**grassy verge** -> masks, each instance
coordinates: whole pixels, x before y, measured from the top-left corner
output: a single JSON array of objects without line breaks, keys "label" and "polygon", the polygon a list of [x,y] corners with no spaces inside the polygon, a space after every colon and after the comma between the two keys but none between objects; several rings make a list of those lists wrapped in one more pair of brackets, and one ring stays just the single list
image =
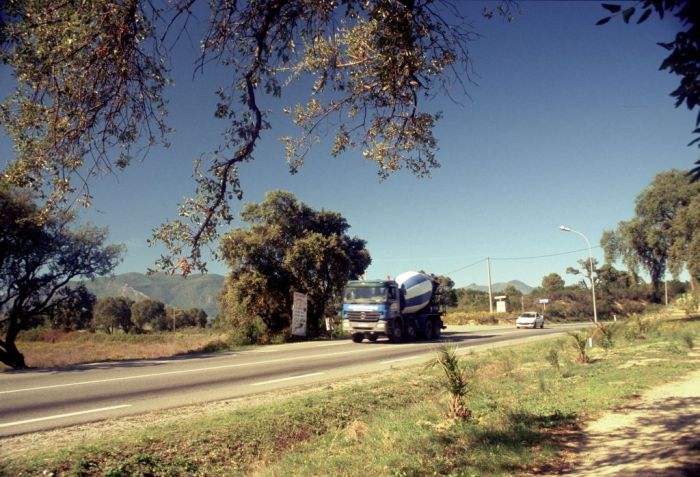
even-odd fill
[{"label": "grassy verge", "polygon": [[110,335],[102,333],[76,332],[66,332],[50,330],[29,339],[18,340],[17,346],[24,355],[28,366],[40,368],[53,367],[102,361],[161,358],[188,353],[213,351],[228,348],[227,334],[193,328],[188,330],[174,332],[151,333],[142,335],[121,333]]},{"label": "grassy verge", "polygon": [[208,415],[184,418],[175,424],[155,425],[86,444],[33,452],[1,462],[0,475],[14,476],[29,475],[123,476],[130,475],[337,475],[341,476],[512,475],[547,466],[556,460],[564,437],[577,430],[582,422],[623,403],[647,388],[673,379],[700,366],[700,319],[657,317],[623,325],[606,337],[606,348],[590,349],[588,365],[577,361],[579,353],[572,337],[463,356],[472,374],[466,402],[472,413],[469,420],[459,422],[446,419],[447,398],[441,390],[438,371],[418,367],[396,370],[380,376],[330,385],[323,390]]}]

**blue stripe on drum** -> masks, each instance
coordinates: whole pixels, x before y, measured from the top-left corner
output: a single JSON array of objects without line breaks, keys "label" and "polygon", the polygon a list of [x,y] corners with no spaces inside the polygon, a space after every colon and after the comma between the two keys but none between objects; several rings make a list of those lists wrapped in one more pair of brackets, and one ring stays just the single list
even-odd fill
[{"label": "blue stripe on drum", "polygon": [[432,293],[426,293],[421,295],[413,297],[405,301],[405,307],[412,307],[417,305],[426,304],[429,300]]},{"label": "blue stripe on drum", "polygon": [[415,274],[417,275],[412,276],[402,283],[405,287],[407,289],[408,289],[414,286],[427,281],[427,277],[425,275],[419,274]]}]

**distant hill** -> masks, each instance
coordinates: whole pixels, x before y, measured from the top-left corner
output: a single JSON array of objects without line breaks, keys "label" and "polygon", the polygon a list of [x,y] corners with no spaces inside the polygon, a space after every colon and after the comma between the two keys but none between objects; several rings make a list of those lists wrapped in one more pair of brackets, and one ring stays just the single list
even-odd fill
[{"label": "distant hill", "polygon": [[[508,285],[511,285],[524,294],[529,294],[534,288],[518,280],[512,280],[506,283],[500,282],[492,284],[492,291],[495,293],[499,293],[503,291]],[[473,283],[463,288],[479,291],[488,292],[488,286],[478,285]]]},{"label": "distant hill", "polygon": [[216,274],[192,275],[186,278],[179,276],[159,273],[150,276],[142,273],[126,273],[110,277],[101,277],[91,281],[84,282],[87,288],[98,297],[117,296],[125,296],[136,301],[151,299],[158,300],[172,306],[183,309],[198,308],[204,309],[211,320],[218,314],[217,297],[223,285],[224,277]]}]

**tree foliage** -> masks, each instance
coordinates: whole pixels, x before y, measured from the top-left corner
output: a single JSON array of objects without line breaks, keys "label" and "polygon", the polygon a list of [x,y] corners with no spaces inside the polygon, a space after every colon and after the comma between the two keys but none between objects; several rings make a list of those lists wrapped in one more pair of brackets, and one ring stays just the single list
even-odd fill
[{"label": "tree foliage", "polygon": [[[594,258],[590,259],[586,258],[577,260],[579,268],[573,267],[567,267],[566,272],[567,274],[576,275],[580,275],[583,277],[579,284],[582,288],[589,289],[593,280],[596,280],[594,284],[598,285],[598,261]],[[591,260],[593,269],[591,271]]]},{"label": "tree foliage", "polygon": [[[601,18],[596,24],[601,25],[607,23],[614,17],[621,17],[626,24],[636,17],[636,24],[644,23],[655,11],[662,20],[666,14],[673,14],[681,25],[680,30],[671,41],[657,43],[663,48],[670,52],[660,66],[660,70],[666,70],[681,77],[679,86],[670,94],[675,100],[675,107],[685,104],[689,110],[693,110],[700,102],[700,6],[696,0],[640,0],[634,5],[624,8],[621,4],[601,4],[611,15]],[[689,145],[697,143],[700,147],[700,111],[696,119],[696,127],[693,132],[697,137],[691,141]],[[690,172],[695,180],[700,180],[700,161],[696,161],[697,166]]]},{"label": "tree foliage", "polygon": [[105,297],[98,300],[95,306],[93,322],[94,327],[102,330],[109,334],[111,334],[120,329],[127,334],[133,327],[131,308],[133,301],[125,297]]},{"label": "tree foliage", "polygon": [[141,331],[148,327],[158,331],[166,329],[167,325],[167,318],[165,304],[156,300],[149,299],[135,302],[131,306],[131,320],[136,328]]},{"label": "tree foliage", "polygon": [[52,327],[56,329],[69,330],[84,330],[90,328],[92,322],[94,305],[97,299],[94,294],[90,293],[84,285],[81,284],[74,288],[66,287],[59,292],[59,297],[56,304],[49,312],[49,319]]},{"label": "tree foliage", "polygon": [[668,268],[676,275],[685,267],[691,272],[691,283],[698,283],[700,275],[695,275],[700,258],[696,248],[700,242],[696,206],[700,200],[700,182],[692,182],[684,172],[679,170],[672,170],[657,175],[646,189],[636,198],[635,215],[631,220],[620,222],[616,230],[604,232],[601,242],[609,262],[620,258],[629,267],[631,272],[636,273],[636,268],[640,265],[649,273],[654,291],[654,301],[661,301],[661,285],[665,273]]},{"label": "tree foliage", "polygon": [[[219,226],[232,222],[231,199],[242,197],[238,166],[251,159],[264,131],[271,127],[269,114],[260,105],[263,97],[279,98],[292,83],[310,87],[308,100],[285,108],[300,134],[282,138],[292,173],[299,169],[309,148],[326,131],[334,131],[332,155],[359,148],[363,157],[376,163],[382,178],[403,167],[422,177],[439,165],[434,154],[438,146],[432,131],[441,114],[424,107],[427,98],[442,91],[449,95],[454,83],[463,88],[469,73],[468,43],[477,36],[458,8],[448,0],[342,0],[253,0],[245,2],[210,0],[209,25],[202,38],[198,70],[202,72],[210,61],[229,69],[230,81],[220,87],[215,115],[225,123],[221,144],[194,162],[195,193],[178,207],[180,219],[157,227],[152,240],[162,242],[170,251],[157,262],[162,268],[188,273],[192,268],[207,269],[199,248],[216,240]],[[206,8],[204,0],[187,0],[160,3],[143,0],[67,0],[49,4],[40,0],[13,0],[0,4],[1,58],[12,70],[17,81],[16,91],[0,108],[0,121],[14,142],[17,157],[3,174],[6,181],[38,191],[49,190],[46,209],[78,199],[86,205],[90,203],[89,178],[102,171],[124,168],[152,144],[167,141],[168,125],[164,122],[169,53],[179,37],[189,35],[188,20]],[[486,18],[498,14],[512,18],[510,7],[485,10]]]},{"label": "tree foliage", "polygon": [[308,328],[312,334],[317,331],[331,301],[340,295],[347,280],[358,278],[372,261],[362,239],[346,235],[349,225],[339,213],[313,209],[286,192],[276,191],[267,194],[263,203],[246,205],[241,214],[241,220],[249,225],[245,228],[234,229],[223,236],[220,245],[221,253],[231,270],[227,276],[220,300],[222,312],[234,326],[240,326],[257,316],[261,318],[271,333],[277,333],[290,326],[293,291],[308,294]]},{"label": "tree foliage", "polygon": [[458,296],[454,288],[455,284],[451,278],[447,276],[437,275],[431,274],[431,277],[438,283],[437,296],[437,302],[442,307],[456,307],[458,304]]},{"label": "tree foliage", "polygon": [[113,245],[105,246],[106,230],[93,227],[70,228],[75,218],[68,212],[37,219],[40,211],[28,193],[0,186],[0,330],[3,336],[0,340],[0,361],[14,368],[25,368],[24,358],[14,343],[19,331],[33,324],[37,317],[46,315],[54,308],[73,297],[78,289],[66,288],[71,280],[81,277],[88,279],[110,273],[120,260],[123,247]]},{"label": "tree foliage", "polygon": [[565,287],[565,283],[563,279],[559,274],[555,273],[551,273],[542,278],[542,289],[546,292],[553,292],[561,290]]}]

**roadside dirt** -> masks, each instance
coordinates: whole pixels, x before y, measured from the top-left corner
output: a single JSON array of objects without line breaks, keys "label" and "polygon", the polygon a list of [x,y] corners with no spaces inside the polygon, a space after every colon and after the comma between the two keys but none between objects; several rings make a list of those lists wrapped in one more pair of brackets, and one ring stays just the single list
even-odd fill
[{"label": "roadside dirt", "polygon": [[558,469],[548,469],[548,473],[539,475],[593,476],[639,477],[654,476],[674,477],[681,476],[700,476],[700,369],[678,381],[649,390],[637,400],[622,408],[609,413],[589,424],[568,443],[569,448],[565,453],[564,464]]}]

